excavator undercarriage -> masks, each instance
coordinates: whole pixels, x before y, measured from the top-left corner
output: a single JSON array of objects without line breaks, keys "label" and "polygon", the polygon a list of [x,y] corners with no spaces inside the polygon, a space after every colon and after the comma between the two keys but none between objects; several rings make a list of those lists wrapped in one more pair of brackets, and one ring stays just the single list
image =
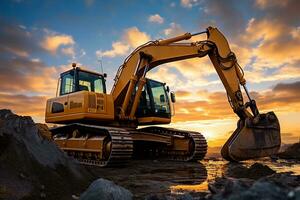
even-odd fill
[{"label": "excavator undercarriage", "polygon": [[139,129],[127,129],[81,124],[71,124],[66,126],[53,128],[51,130],[55,143],[70,156],[78,160],[81,164],[101,166],[118,166],[123,165],[133,158],[174,160],[179,161],[194,161],[203,159],[207,151],[207,144],[205,139],[200,133],[184,131],[170,128],[154,127],[150,127]]}]

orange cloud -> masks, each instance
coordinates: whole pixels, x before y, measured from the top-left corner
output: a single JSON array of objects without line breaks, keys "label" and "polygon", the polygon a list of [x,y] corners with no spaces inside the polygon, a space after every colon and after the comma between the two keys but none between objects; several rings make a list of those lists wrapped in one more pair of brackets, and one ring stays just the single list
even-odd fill
[{"label": "orange cloud", "polygon": [[136,27],[132,27],[127,29],[126,29],[123,36],[122,35],[123,40],[127,43],[133,48],[135,48],[151,40],[150,36],[146,33],[141,31]]},{"label": "orange cloud", "polygon": [[119,42],[113,42],[112,45],[112,49],[110,50],[105,51],[97,50],[96,52],[96,56],[99,57],[114,57],[123,55],[127,54],[128,50],[129,52],[130,47],[129,45],[118,41]]},{"label": "orange cloud", "polygon": [[72,36],[68,35],[60,34],[62,35],[55,34],[57,35],[49,35],[45,36],[42,42],[41,41],[41,46],[46,50],[53,54],[56,54],[58,48],[62,46],[72,45],[76,44],[75,43]]},{"label": "orange cloud", "polygon": [[288,0],[282,0],[278,1],[270,0],[256,0],[256,4],[259,8],[264,9],[268,7],[279,6],[286,6],[288,4]]},{"label": "orange cloud", "polygon": [[[183,91],[179,91],[177,95],[181,101],[176,102],[176,114],[173,121],[176,122],[191,121],[204,120],[227,119],[231,119],[235,117],[235,115],[232,110],[227,100],[227,96],[225,92],[211,92],[203,91],[193,92]],[[258,106],[261,111],[268,111],[273,110],[277,112],[300,112],[300,82],[295,82],[290,84],[278,84],[271,90],[263,92],[252,92],[251,95],[257,102]]]},{"label": "orange cloud", "polygon": [[45,109],[46,97],[44,96],[35,96],[17,95],[0,93],[0,109],[10,109],[15,113],[19,114],[20,115],[25,115],[43,118],[44,117]]},{"label": "orange cloud", "polygon": [[105,56],[103,57],[114,57],[118,56],[127,55],[135,48],[151,40],[150,36],[144,32],[140,31],[137,27],[132,27],[125,30],[124,31],[123,35],[121,40],[113,42],[112,45],[112,49],[103,51],[104,50],[97,50],[95,54],[99,57]]},{"label": "orange cloud", "polygon": [[22,93],[24,92],[29,93],[37,93],[41,94],[54,95],[56,90],[57,82],[60,73],[67,68],[65,66],[57,67],[52,66],[52,67],[47,66],[43,63],[37,59],[30,60],[26,58],[16,58],[12,59],[7,59],[9,60],[4,59],[0,60],[0,64],[3,69],[0,75],[1,82],[0,87],[1,92],[16,93]]}]

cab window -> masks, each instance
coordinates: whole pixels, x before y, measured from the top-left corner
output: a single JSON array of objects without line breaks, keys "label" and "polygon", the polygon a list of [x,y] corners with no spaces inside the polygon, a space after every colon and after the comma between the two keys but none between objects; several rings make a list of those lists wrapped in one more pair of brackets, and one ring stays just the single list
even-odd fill
[{"label": "cab window", "polygon": [[150,81],[150,87],[152,92],[154,105],[154,112],[157,113],[164,113],[169,114],[170,112],[169,102],[168,97],[167,95],[163,84],[155,81]]},{"label": "cab window", "polygon": [[71,72],[67,74],[62,77],[60,87],[61,85],[60,95],[68,94],[69,93],[74,92],[75,88],[74,81],[74,73],[71,73]]},{"label": "cab window", "polygon": [[81,71],[79,71],[78,76],[78,90],[81,91],[88,91],[100,93],[104,93],[104,80],[102,76],[97,75]]}]

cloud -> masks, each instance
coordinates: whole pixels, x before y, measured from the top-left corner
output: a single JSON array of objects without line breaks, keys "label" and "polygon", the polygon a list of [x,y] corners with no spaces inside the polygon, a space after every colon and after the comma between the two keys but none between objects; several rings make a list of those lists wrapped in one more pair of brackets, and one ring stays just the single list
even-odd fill
[{"label": "cloud", "polygon": [[264,17],[270,19],[268,20],[273,20],[275,19],[289,25],[299,25],[300,17],[299,9],[300,5],[300,1],[296,0],[284,0],[280,1],[264,0],[257,0],[256,3],[257,7],[261,9],[262,12],[263,10],[264,16]]},{"label": "cloud", "polygon": [[73,57],[75,57],[75,51],[74,47],[69,47],[65,48],[62,48],[61,51],[63,54]]},{"label": "cloud", "polygon": [[147,74],[147,78],[154,79],[154,80],[158,80],[160,81],[168,84],[172,90],[181,88],[181,86],[185,84],[184,81],[180,80],[177,74],[171,71],[170,68],[169,68],[164,65],[165,66],[160,66],[154,71],[149,71]]},{"label": "cloud", "polygon": [[217,27],[222,27],[226,33],[227,32],[233,38],[239,35],[243,30],[245,26],[246,18],[244,11],[240,8],[241,5],[246,4],[246,2],[235,0],[228,0],[224,1],[220,0],[211,0],[207,1],[202,1],[201,4],[201,8],[202,6],[205,14],[206,21],[202,19],[198,22],[200,22],[200,26],[204,24],[205,23],[211,25],[212,25],[212,21]]},{"label": "cloud", "polygon": [[289,79],[294,80],[300,77],[300,56],[296,53],[300,51],[300,30],[299,26],[300,14],[297,9],[300,6],[299,1],[292,0],[284,1],[273,1],[265,0],[263,1],[256,1],[255,5],[262,11],[262,13],[251,18],[246,25],[244,32],[240,32],[240,37],[236,37],[230,45],[233,46],[238,43],[237,50],[234,50],[237,55],[240,52],[241,48],[248,50],[246,66],[245,70],[247,79],[251,82],[259,83],[264,82],[274,82],[274,84]]},{"label": "cloud", "polygon": [[180,0],[181,6],[187,8],[191,8],[196,5],[198,5],[200,1],[198,0]]},{"label": "cloud", "polygon": [[3,108],[10,109],[15,113],[19,114],[20,115],[26,115],[38,117],[42,118],[44,116],[46,104],[46,99],[48,99],[44,96],[36,96],[18,95],[10,94],[0,93],[0,108]]},{"label": "cloud", "polygon": [[2,27],[0,30],[0,52],[4,55],[13,55],[19,57],[29,57],[33,55],[49,53],[52,55],[55,55],[59,49],[61,53],[68,56],[75,57],[76,54],[75,49],[75,42],[72,36],[64,34],[58,33],[54,31],[47,29],[36,28],[32,28],[17,24],[9,23],[4,20],[0,20],[0,26]]},{"label": "cloud", "polygon": [[[248,49],[253,49],[248,53],[252,54],[251,57],[254,58],[254,62],[252,64],[253,71],[260,71],[264,69],[273,68],[284,68],[295,63],[299,63],[300,59],[298,53],[296,53],[300,51],[300,32],[297,26],[290,25],[276,18],[272,19],[266,17],[259,19],[252,18],[249,22],[245,31],[242,38],[243,38],[244,44],[248,45]],[[277,74],[278,77],[281,74]]]},{"label": "cloud", "polygon": [[96,56],[99,57],[113,57],[125,55],[127,54],[130,48],[130,46],[129,45],[118,41],[119,42],[113,42],[112,45],[112,49],[110,50],[105,51],[97,50],[96,52]]},{"label": "cloud", "polygon": [[133,48],[135,48],[151,40],[150,36],[146,33],[141,31],[136,27],[133,27],[126,29],[123,36],[122,36],[125,41],[125,43],[127,43]]},{"label": "cloud", "polygon": [[63,34],[53,34],[49,35],[46,35],[41,43],[40,43],[42,47],[43,48],[53,54],[56,54],[59,47],[64,46],[74,45],[75,43],[72,36]]},{"label": "cloud", "polygon": [[[43,40],[50,36],[67,36],[44,29],[26,27],[21,25],[10,23],[0,20],[1,29],[0,30],[0,78],[1,82],[0,87],[0,108],[8,108],[21,115],[30,115],[39,121],[43,121],[45,108],[46,99],[55,96],[58,79],[60,73],[71,67],[63,66],[48,66],[40,59],[40,55],[49,52],[40,46]],[[71,56],[75,56],[74,45],[74,41],[68,39],[64,42],[60,42],[65,37],[56,37],[54,43],[60,47],[56,48],[65,47],[60,49],[63,53]],[[53,41],[53,37],[47,41],[51,44]],[[52,45],[53,49],[55,49],[56,45]],[[60,45],[62,44],[70,44],[68,45]]]},{"label": "cloud", "polygon": [[163,30],[164,35],[168,36],[169,37],[177,36],[181,34],[185,33],[181,26],[178,24],[174,22],[173,22],[169,24],[169,27]]},{"label": "cloud", "polygon": [[269,8],[267,7],[281,6],[279,7],[286,6],[288,4],[288,0],[282,0],[278,1],[274,0],[276,1],[272,0],[256,0],[256,2],[255,2],[258,7],[262,9]]},{"label": "cloud", "polygon": [[121,38],[121,39],[112,43],[112,49],[103,51],[104,50],[97,50],[96,52],[96,56],[101,57],[101,56],[106,57],[114,57],[118,56],[127,55],[135,48],[151,40],[150,36],[146,33],[141,31],[136,27],[130,27],[132,28],[125,29]]},{"label": "cloud", "polygon": [[150,15],[148,19],[149,23],[150,22],[161,24],[164,23],[164,18],[163,18],[158,14],[153,14],[155,15]]},{"label": "cloud", "polygon": [[1,82],[0,87],[0,92],[15,93],[13,94],[20,93],[37,93],[46,95],[54,95],[56,90],[57,82],[58,77],[59,73],[66,69],[63,67],[51,67],[47,66],[42,62],[38,59],[32,59],[32,60],[25,58],[19,57],[12,59],[6,59],[2,58],[0,61],[0,68],[1,72],[0,77]]},{"label": "cloud", "polygon": [[300,81],[296,81],[298,82],[290,83],[280,83],[276,85],[273,89],[274,92],[286,92],[290,94],[294,94],[298,95],[300,92]]},{"label": "cloud", "polygon": [[[176,102],[176,114],[173,121],[176,122],[180,122],[202,120],[231,119],[235,118],[235,115],[230,106],[227,100],[227,96],[225,92],[210,92],[205,90],[193,91],[186,91],[182,90],[177,92],[176,93],[176,97],[180,100]],[[300,81],[290,83],[280,83],[276,85],[271,89],[263,92],[251,92],[251,96],[256,100],[259,108],[262,112],[267,111],[273,110],[279,113],[284,112],[295,112],[300,111]]]},{"label": "cloud", "polygon": [[261,70],[254,69],[251,71],[249,71],[245,70],[245,76],[248,81],[253,83],[272,82],[276,82],[280,81],[289,80],[299,79],[300,77],[300,70],[299,65],[300,63],[298,63],[294,65],[285,65],[281,67],[274,70],[272,71],[274,72],[268,72],[267,70],[259,69]]},{"label": "cloud", "polygon": [[28,57],[30,53],[34,52],[38,52],[41,48],[37,45],[37,41],[35,35],[27,30],[23,28],[18,25],[16,25],[8,23],[4,20],[0,20],[0,27],[1,25],[0,34],[0,52],[3,54],[7,54],[7,53],[16,55],[17,56]]}]

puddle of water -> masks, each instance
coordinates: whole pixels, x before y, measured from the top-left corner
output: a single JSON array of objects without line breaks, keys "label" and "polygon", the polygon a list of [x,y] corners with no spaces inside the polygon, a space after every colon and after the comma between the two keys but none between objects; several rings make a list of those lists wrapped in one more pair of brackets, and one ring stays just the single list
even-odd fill
[{"label": "puddle of water", "polygon": [[[214,181],[216,177],[220,177],[224,175],[228,169],[228,162],[226,161],[214,161],[208,160],[210,161],[201,161],[201,162],[205,167],[207,171],[207,179],[203,182],[199,184],[190,184],[192,185],[182,184],[174,185],[170,187],[171,194],[180,194],[188,192],[207,192],[208,190],[208,183]],[[271,159],[263,159],[259,160],[250,160],[243,162],[242,163],[243,166],[248,167],[255,163],[260,163],[268,166],[272,169],[278,173],[285,172],[291,172],[295,175],[300,175],[300,162],[295,162],[283,160],[272,161]]]},{"label": "puddle of water", "polygon": [[[111,180],[117,184],[126,188],[132,192],[137,199],[142,198],[148,195],[154,194],[175,195],[190,192],[204,193],[208,191],[208,184],[216,179],[216,177],[220,177],[226,174],[232,169],[229,167],[237,164],[230,164],[226,161],[214,161],[210,160],[197,163],[190,163],[161,161],[141,160],[135,160],[130,162],[128,166],[123,168],[109,168],[87,167],[91,172],[97,176]],[[243,162],[242,165],[248,167],[257,162],[268,166],[277,172],[286,172],[291,171],[296,175],[300,175],[300,163],[290,162],[283,160],[272,161],[271,159],[263,159],[261,160],[252,160]]]}]

